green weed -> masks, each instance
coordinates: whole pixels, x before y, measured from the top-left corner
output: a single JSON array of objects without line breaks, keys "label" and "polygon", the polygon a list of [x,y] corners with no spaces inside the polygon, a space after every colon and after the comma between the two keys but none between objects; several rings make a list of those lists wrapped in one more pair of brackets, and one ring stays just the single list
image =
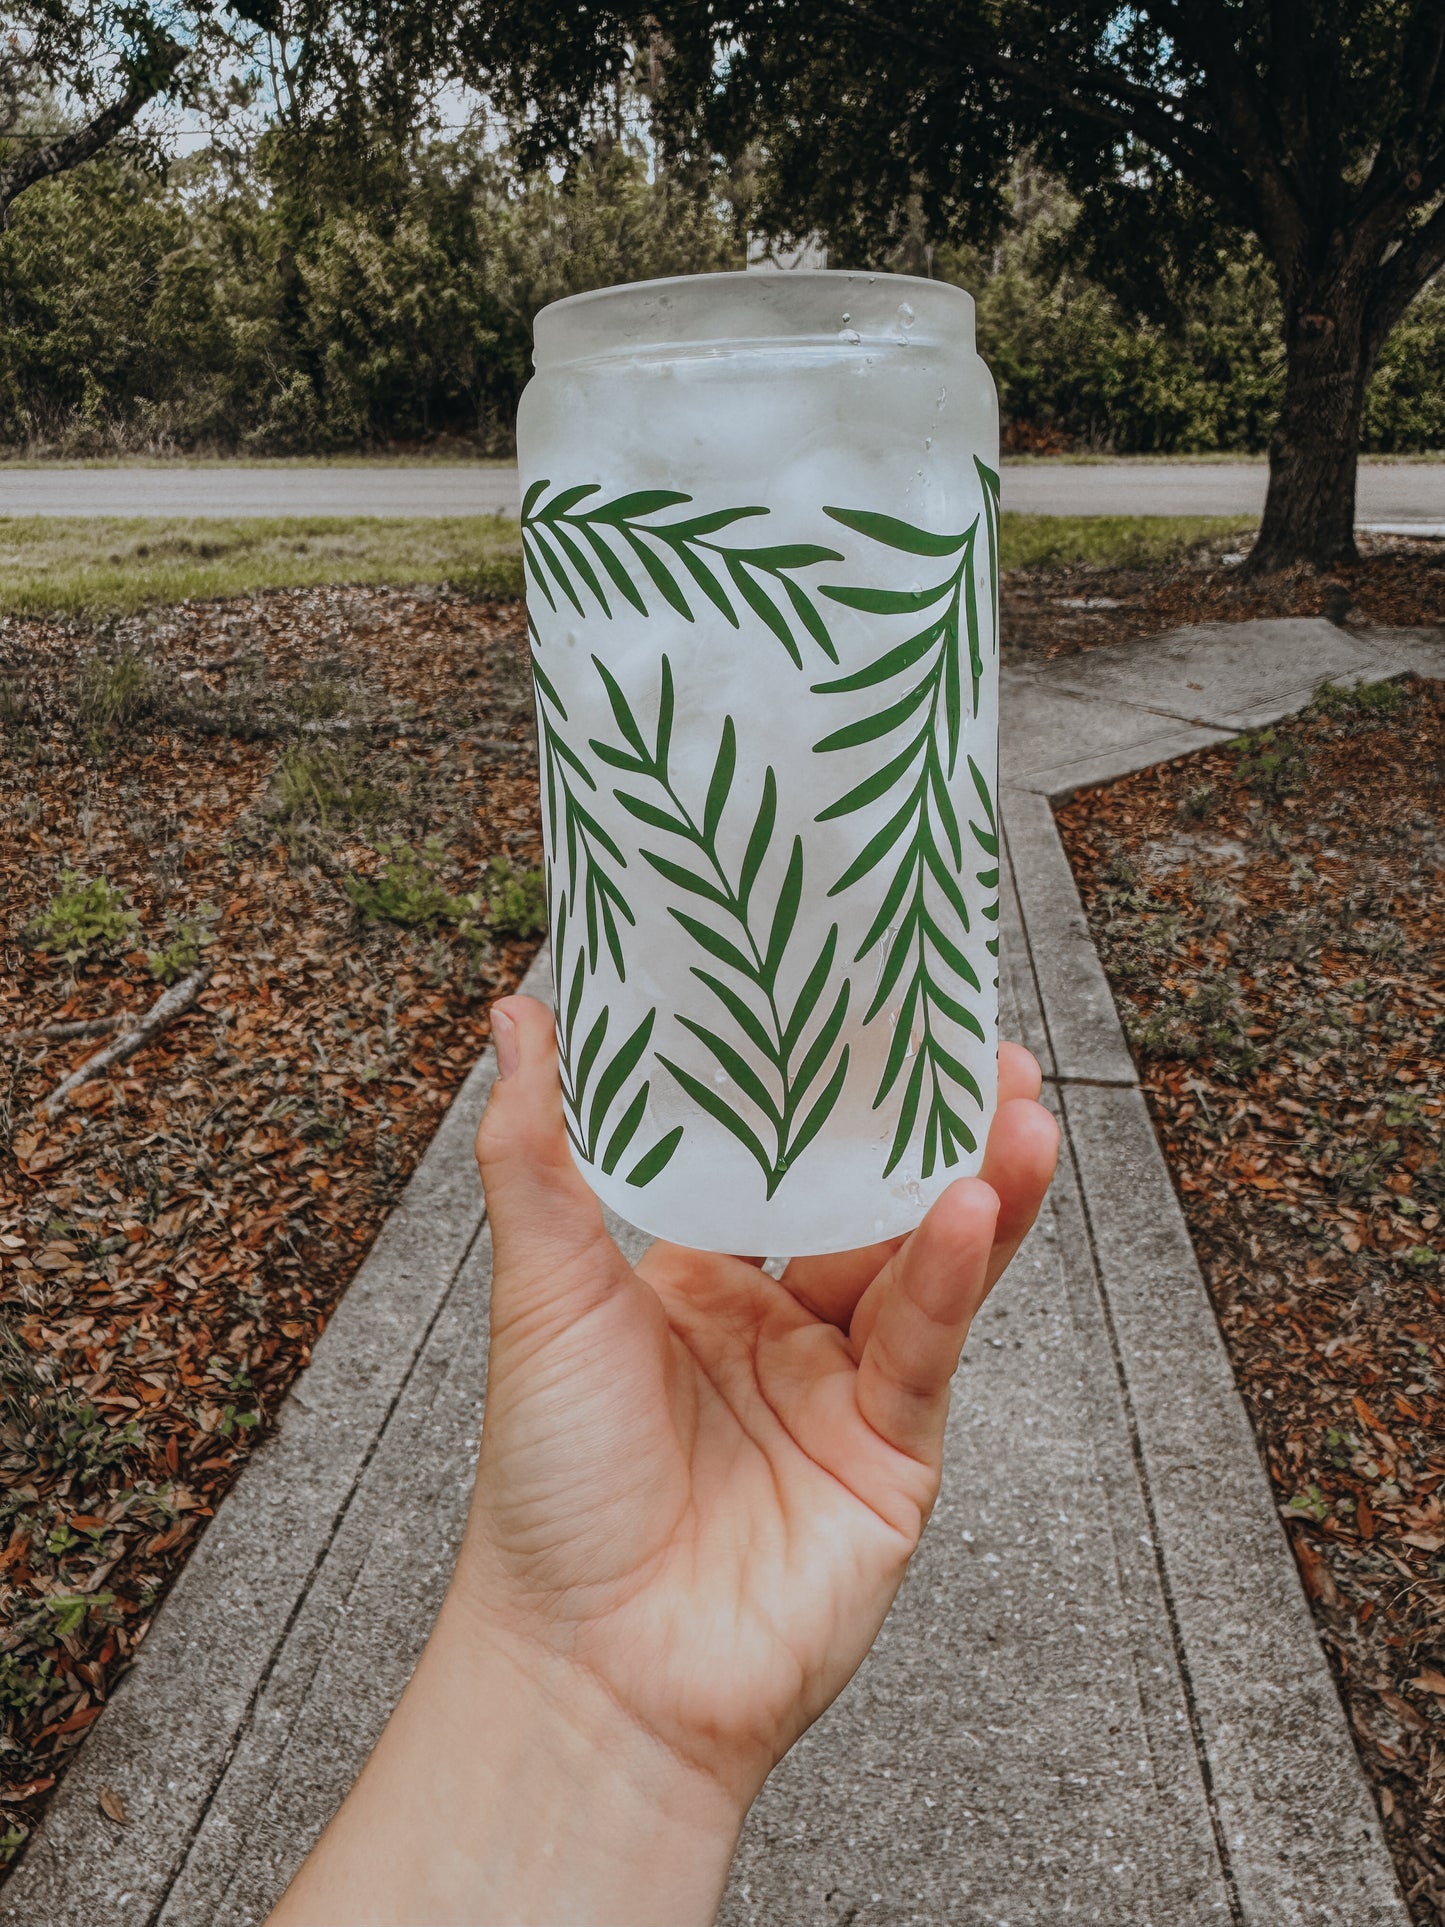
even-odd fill
[{"label": "green weed", "polygon": [[49,1455],[57,1470],[72,1472],[81,1487],[97,1483],[109,1472],[123,1463],[127,1450],[139,1442],[140,1434],[133,1420],[120,1429],[112,1428],[89,1402],[76,1401],[62,1393],[55,1402],[56,1410],[52,1418],[54,1436]]},{"label": "green weed", "polygon": [[92,1404],[67,1389],[56,1389],[50,1375],[53,1366],[37,1357],[10,1324],[0,1320],[0,1409],[11,1450],[18,1446],[28,1458],[46,1457],[57,1472],[73,1474],[81,1487],[95,1483],[123,1462],[127,1450],[140,1440],[134,1420],[119,1428],[111,1427]]},{"label": "green weed", "polygon": [[492,859],[483,888],[473,892],[453,893],[444,879],[446,848],[439,838],[428,839],[419,850],[398,837],[377,846],[383,863],[376,877],[352,875],[343,882],[346,894],[363,921],[389,923],[436,937],[447,931],[480,948],[492,937],[524,939],[542,935],[546,928],[545,886],[540,870],[519,871],[505,858]]},{"label": "green weed", "polygon": [[211,904],[200,905],[193,917],[178,919],[168,915],[166,921],[166,933],[170,940],[161,950],[148,952],[148,963],[153,975],[164,985],[172,985],[198,968],[204,949],[214,942],[214,926],[220,912]]},{"label": "green weed", "polygon": [[335,677],[315,676],[287,689],[287,707],[297,724],[329,722],[345,714],[351,703],[351,695],[346,685]]},{"label": "green weed", "polygon": [[151,666],[135,652],[126,651],[114,657],[92,656],[85,667],[76,701],[77,718],[94,743],[121,735],[150,712],[154,705],[154,681]]},{"label": "green weed", "polygon": [[[1146,1015],[1135,1014],[1125,1019],[1129,1037],[1140,1055],[1210,1063],[1222,1075],[1239,1076],[1256,1066],[1260,1057],[1247,1035],[1249,1015],[1240,998],[1238,981],[1230,974],[1203,979],[1187,999],[1174,990],[1160,990],[1155,1007]],[[1109,965],[1116,975],[1126,974],[1113,956]]]},{"label": "green weed", "polygon": [[49,1659],[28,1663],[17,1658],[14,1653],[0,1654],[0,1709],[22,1719],[49,1699],[53,1691],[53,1665]]},{"label": "green weed", "polygon": [[55,1635],[62,1638],[76,1633],[91,1611],[99,1611],[114,1604],[116,1595],[111,1592],[98,1592],[91,1594],[59,1595],[52,1594],[46,1597],[43,1604],[53,1617]]},{"label": "green weed", "polygon": [[299,832],[312,827],[327,831],[363,828],[387,816],[398,804],[396,793],[363,773],[355,750],[295,743],[283,753],[277,766],[269,815],[283,831]]},{"label": "green weed", "polygon": [[125,895],[102,875],[88,880],[68,869],[61,874],[61,888],[52,902],[31,921],[26,933],[35,948],[57,954],[72,964],[121,952],[133,944],[140,919],[126,907]]},{"label": "green weed", "polygon": [[1234,772],[1236,780],[1247,785],[1260,800],[1273,803],[1302,790],[1307,772],[1307,757],[1303,745],[1283,731],[1272,727],[1243,733],[1230,746],[1243,752]]},{"label": "green weed", "polygon": [[1408,701],[1408,689],[1399,681],[1381,681],[1348,686],[1326,680],[1317,686],[1306,712],[1343,722],[1372,722],[1394,716]]},{"label": "green weed", "polygon": [[390,839],[378,847],[383,864],[377,877],[351,876],[344,881],[346,895],[365,922],[388,922],[403,928],[433,932],[448,926],[463,935],[481,935],[477,920],[484,903],[479,895],[454,895],[441,879],[447,853],[438,839],[428,839],[420,851],[401,839]]},{"label": "green weed", "polygon": [[1204,823],[1212,813],[1217,802],[1217,793],[1212,785],[1204,784],[1192,788],[1179,803],[1177,812],[1181,821],[1188,823]]},{"label": "green weed", "polygon": [[516,871],[507,859],[493,859],[489,869],[487,892],[486,923],[492,935],[499,938],[525,939],[542,935],[547,928],[547,911],[544,880],[541,870]]},{"label": "green weed", "polygon": [[1307,1516],[1321,1523],[1328,1514],[1328,1504],[1317,1485],[1311,1483],[1304,1494],[1293,1496],[1284,1510],[1297,1516]]}]

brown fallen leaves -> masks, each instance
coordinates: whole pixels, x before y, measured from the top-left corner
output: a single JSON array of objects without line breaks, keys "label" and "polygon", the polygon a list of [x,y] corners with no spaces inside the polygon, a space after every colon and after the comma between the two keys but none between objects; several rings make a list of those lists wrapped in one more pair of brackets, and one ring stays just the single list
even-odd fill
[{"label": "brown fallen leaves", "polygon": [[[146,1630],[156,1603],[268,1422],[485,1040],[487,1002],[516,984],[537,936],[466,940],[445,923],[362,922],[345,893],[348,877],[374,877],[400,841],[453,893],[474,889],[497,857],[526,872],[539,862],[529,681],[521,610],[417,592],[321,590],[175,610],[100,635],[29,621],[0,624],[0,1484],[0,1857],[9,1861]],[[152,1005],[160,989],[148,962],[188,920],[204,936],[212,977],[195,1004],[127,1061],[81,1089],[52,1123],[35,1119],[35,1103],[98,1046],[75,1025]],[[124,949],[68,962],[25,939],[31,917],[54,898],[64,869],[111,881],[140,921]],[[104,1810],[125,1823],[119,1789]]]},{"label": "brown fallen leaves", "polygon": [[1081,567],[1006,571],[1002,586],[1002,624],[1007,652],[1049,658],[1161,633],[1186,625],[1267,617],[1322,616],[1355,624],[1411,627],[1445,625],[1445,544],[1438,540],[1359,535],[1361,562],[1325,572],[1287,571],[1256,582],[1221,562],[1221,546],[1202,548],[1169,570]]},{"label": "brown fallen leaves", "polygon": [[1445,1121],[1445,687],[1405,680],[1399,700],[1329,694],[1301,719],[1076,797],[1059,812],[1060,827],[1121,1009],[1258,1441],[1417,1923],[1445,1924]]}]

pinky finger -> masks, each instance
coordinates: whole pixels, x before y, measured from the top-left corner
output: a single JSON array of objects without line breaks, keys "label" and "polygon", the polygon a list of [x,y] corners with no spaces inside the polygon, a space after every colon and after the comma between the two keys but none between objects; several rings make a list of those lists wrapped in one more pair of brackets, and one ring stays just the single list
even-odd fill
[{"label": "pinky finger", "polygon": [[1000,1207],[997,1193],[980,1179],[962,1179],[949,1187],[887,1269],[890,1275],[878,1281],[877,1308],[859,1360],[855,1394],[862,1418],[891,1446],[937,1471],[940,1464],[950,1385],[970,1324],[987,1291],[989,1258]]}]

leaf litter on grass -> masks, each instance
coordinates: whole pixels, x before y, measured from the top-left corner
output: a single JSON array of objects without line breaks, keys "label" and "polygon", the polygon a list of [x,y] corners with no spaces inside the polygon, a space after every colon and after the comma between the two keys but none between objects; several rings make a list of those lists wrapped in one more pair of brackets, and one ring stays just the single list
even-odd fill
[{"label": "leaf litter on grass", "polygon": [[[69,623],[0,620],[0,1838],[0,1858],[13,1860],[69,1758],[140,1642],[166,1586],[268,1423],[486,1038],[488,1002],[515,985],[538,939],[536,768],[522,611],[442,592],[320,588],[175,609],[90,630]],[[42,1035],[57,1026],[150,1007],[165,980],[202,949],[213,975],[195,1005],[124,1065],[78,1090],[54,1123],[37,1124],[34,1106],[104,1038]],[[391,914],[399,866],[460,917]]]},{"label": "leaf litter on grass", "polygon": [[1073,797],[1057,815],[1292,1547],[1417,1924],[1445,1924],[1445,1132],[1445,895],[1445,685],[1409,680],[1355,692],[1325,687],[1307,711],[1272,728]]},{"label": "leaf litter on grass", "polygon": [[1160,634],[1189,624],[1269,618],[1321,616],[1353,626],[1418,627],[1445,626],[1445,542],[1435,539],[1358,533],[1359,562],[1321,571],[1301,567],[1254,579],[1240,568],[1253,536],[1249,531],[1236,538],[1206,540],[1152,566],[1125,566],[1117,562],[1005,568],[1002,584],[1002,634],[1006,655],[1047,659]]}]

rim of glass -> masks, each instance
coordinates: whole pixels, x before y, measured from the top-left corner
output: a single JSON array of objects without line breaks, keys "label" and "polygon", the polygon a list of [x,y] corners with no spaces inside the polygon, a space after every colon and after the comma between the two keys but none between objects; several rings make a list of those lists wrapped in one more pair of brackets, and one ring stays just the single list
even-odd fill
[{"label": "rim of glass", "polygon": [[571,295],[540,309],[534,321],[535,363],[539,370],[581,361],[649,353],[704,354],[748,348],[806,347],[842,351],[864,345],[973,347],[974,298],[954,284],[920,277],[854,270],[787,269],[779,270],[732,270],[615,285]]}]

